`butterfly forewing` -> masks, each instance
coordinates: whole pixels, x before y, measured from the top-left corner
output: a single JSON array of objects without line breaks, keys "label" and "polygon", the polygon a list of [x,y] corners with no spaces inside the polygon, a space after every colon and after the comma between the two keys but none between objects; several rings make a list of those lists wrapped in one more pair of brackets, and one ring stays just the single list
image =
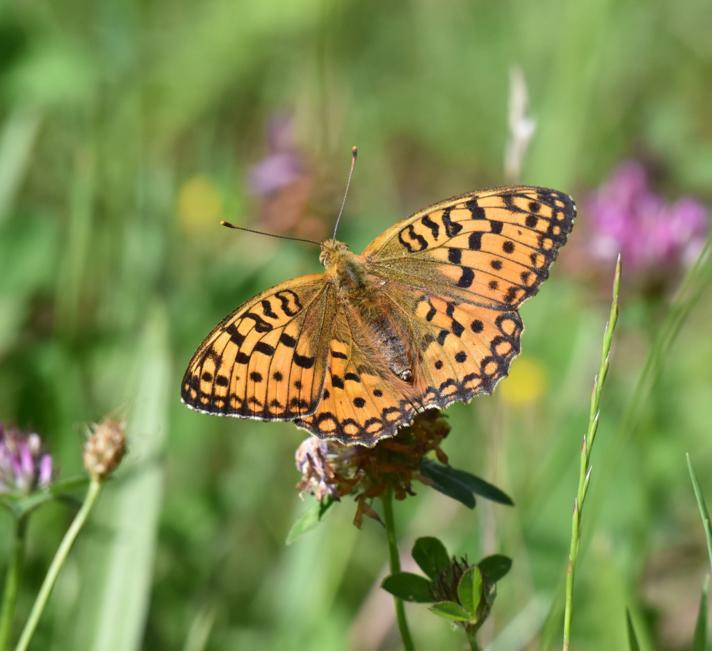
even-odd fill
[{"label": "butterfly forewing", "polygon": [[549,268],[574,225],[575,207],[569,196],[551,189],[522,186],[473,193],[452,198],[417,213],[389,229],[370,244],[364,253],[374,272],[416,287],[430,287],[458,298],[496,309],[514,308],[537,291],[539,285],[548,275]]},{"label": "butterfly forewing", "polygon": [[190,361],[182,383],[182,399],[188,406],[207,413],[273,420],[288,420],[314,412],[320,399],[326,367],[324,339],[329,335],[329,314],[335,310],[333,288],[324,281],[323,274],[315,274],[285,282],[259,295],[241,306],[221,322],[205,339]]}]

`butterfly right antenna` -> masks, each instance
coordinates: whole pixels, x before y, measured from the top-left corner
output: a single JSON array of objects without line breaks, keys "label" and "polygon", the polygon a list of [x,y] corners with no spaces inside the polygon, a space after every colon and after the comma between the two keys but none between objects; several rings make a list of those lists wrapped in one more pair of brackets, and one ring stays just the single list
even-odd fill
[{"label": "butterfly right antenna", "polygon": [[335,239],[338,227],[344,208],[349,189],[357,158],[358,152],[358,148],[354,145],[352,148],[352,158],[351,165],[347,180],[346,186],[341,205],[334,228],[332,239]]}]

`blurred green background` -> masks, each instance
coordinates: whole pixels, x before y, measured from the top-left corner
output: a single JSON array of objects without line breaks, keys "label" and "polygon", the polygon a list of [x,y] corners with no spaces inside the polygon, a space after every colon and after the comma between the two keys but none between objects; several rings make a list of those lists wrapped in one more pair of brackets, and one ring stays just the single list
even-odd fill
[{"label": "blurred green background", "polygon": [[[405,559],[416,536],[437,535],[457,554],[505,553],[515,560],[481,640],[493,649],[549,649],[560,645],[562,586],[580,447],[603,328],[613,263],[594,266],[586,254],[587,213],[582,201],[623,158],[640,158],[655,168],[657,187],[667,196],[694,195],[710,206],[712,187],[712,20],[707,0],[601,0],[520,2],[295,0],[290,2],[65,0],[0,4],[0,420],[40,431],[63,477],[79,474],[85,426],[111,412],[127,416],[130,457],[105,492],[53,595],[33,648],[107,651],[141,649],[398,649],[390,598],[378,588],[387,559],[384,531],[368,518],[360,532],[351,525],[355,505],[345,500],[318,529],[285,547],[290,522],[306,507],[297,497],[293,453],[304,434],[293,426],[216,418],[190,412],[179,401],[180,379],[191,354],[216,321],[252,294],[285,278],[320,269],[313,247],[223,230],[218,219],[292,235],[324,237],[338,210],[352,143],[360,147],[360,160],[339,235],[357,251],[395,220],[448,195],[503,183],[511,68],[518,65],[526,77],[536,129],[520,180],[566,190],[582,204],[576,233],[538,297],[524,307],[523,354],[495,395],[449,409],[453,430],[444,446],[453,464],[495,482],[517,501],[513,509],[481,502],[473,512],[422,486],[396,510]],[[575,602],[574,649],[625,649],[625,607],[650,648],[688,649],[706,563],[703,537],[683,457],[690,450],[708,500],[712,494],[709,398],[712,387],[712,299],[703,273],[680,333],[654,364],[648,394],[634,388],[658,336],[668,326],[679,275],[654,295],[627,282],[610,380],[606,390]],[[17,621],[24,619],[54,550],[73,513],[72,506],[53,503],[34,517]],[[462,649],[460,632],[415,605],[408,607],[419,649]],[[268,197],[256,194],[255,170],[282,146],[293,174]],[[269,142],[283,116],[291,116],[286,146]],[[0,519],[0,553],[7,557],[10,521]]]}]

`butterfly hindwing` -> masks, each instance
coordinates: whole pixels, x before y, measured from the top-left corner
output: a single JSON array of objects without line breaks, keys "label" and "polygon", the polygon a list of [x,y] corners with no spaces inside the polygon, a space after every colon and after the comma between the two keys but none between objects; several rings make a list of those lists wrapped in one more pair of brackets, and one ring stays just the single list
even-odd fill
[{"label": "butterfly hindwing", "polygon": [[421,334],[419,344],[421,349],[424,387],[418,402],[426,406],[443,408],[455,401],[469,401],[474,395],[491,393],[498,382],[507,374],[511,360],[517,355],[520,349],[520,337],[523,327],[517,311],[487,310],[468,302],[458,302],[448,297],[421,294],[417,301],[415,313]]},{"label": "butterfly hindwing", "polygon": [[329,313],[335,311],[332,287],[324,282],[323,273],[287,281],[264,292],[241,306],[221,322],[205,339],[190,361],[182,383],[182,400],[190,407],[207,413],[273,420],[288,420],[314,412],[320,398],[326,367],[324,339],[329,336]]},{"label": "butterfly hindwing", "polygon": [[375,444],[379,439],[393,435],[398,426],[412,417],[418,407],[413,387],[398,378],[384,365],[381,352],[373,345],[372,338],[361,322],[357,314],[345,306],[336,315],[334,334],[329,346],[329,358],[322,398],[313,414],[296,420],[296,424],[323,438],[336,439],[344,443]]}]

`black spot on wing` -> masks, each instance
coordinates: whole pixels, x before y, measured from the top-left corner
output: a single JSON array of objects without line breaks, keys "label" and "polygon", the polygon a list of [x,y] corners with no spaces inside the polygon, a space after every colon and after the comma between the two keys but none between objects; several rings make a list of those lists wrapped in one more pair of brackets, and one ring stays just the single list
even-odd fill
[{"label": "black spot on wing", "polygon": [[308,369],[313,367],[315,362],[315,357],[303,356],[295,352],[293,359],[296,365],[302,368]]},{"label": "black spot on wing", "polygon": [[225,330],[230,336],[231,341],[239,346],[244,342],[245,336],[238,332],[237,328],[235,323],[230,323]]},{"label": "black spot on wing", "polygon": [[468,245],[469,249],[474,250],[480,250],[482,242],[482,232],[478,231],[475,231],[469,234],[468,241]]},{"label": "black spot on wing", "polygon": [[457,285],[463,288],[469,288],[472,284],[474,280],[475,276],[474,272],[471,268],[462,266],[461,269],[461,276],[458,280]]},{"label": "black spot on wing", "polygon": [[254,328],[257,332],[262,333],[268,332],[272,330],[273,326],[266,321],[259,315],[253,312],[248,312],[243,315],[242,319],[251,319],[254,323]]},{"label": "black spot on wing", "polygon": [[462,253],[462,249],[452,248],[448,248],[448,261],[454,264],[459,264],[461,261]]},{"label": "black spot on wing", "polygon": [[425,226],[430,229],[434,239],[438,238],[440,228],[438,224],[434,221],[433,221],[429,215],[425,215],[421,220],[421,223]]},{"label": "black spot on wing", "polygon": [[268,356],[274,355],[275,351],[274,347],[262,341],[258,341],[254,347],[254,351],[262,354]]},{"label": "black spot on wing", "polygon": [[452,221],[451,216],[451,210],[449,207],[444,209],[443,213],[441,218],[445,227],[446,234],[451,238],[458,234],[462,230],[463,226],[459,223]]}]

